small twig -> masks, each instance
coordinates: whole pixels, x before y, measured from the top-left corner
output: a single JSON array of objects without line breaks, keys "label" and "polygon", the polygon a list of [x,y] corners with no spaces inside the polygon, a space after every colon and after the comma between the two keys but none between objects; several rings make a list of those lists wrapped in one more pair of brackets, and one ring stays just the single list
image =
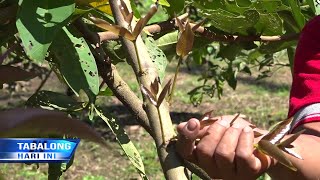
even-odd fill
[{"label": "small twig", "polygon": [[237,113],[233,119],[231,120],[230,125],[231,127],[233,125],[236,120],[237,120],[240,115],[240,113]]},{"label": "small twig", "polygon": [[54,69],[50,69],[50,70],[46,75],[44,79],[43,79],[41,83],[37,89],[34,94],[37,94],[42,88],[50,76],[53,70]]},{"label": "small twig", "polygon": [[173,82],[172,87],[169,98],[168,102],[170,103],[172,99],[175,88],[176,83],[180,68],[182,62],[182,58],[183,59],[180,55],[179,58],[175,73]]},{"label": "small twig", "polygon": [[[200,36],[213,41],[226,42],[242,42],[259,41],[264,42],[285,41],[296,40],[298,39],[300,34],[299,33],[270,36],[262,36],[258,35],[248,36],[241,36],[231,35],[217,34],[202,26],[200,26],[200,27],[196,29],[196,33]],[[168,32],[178,29],[178,26],[173,19],[168,21],[164,21],[157,24],[150,25],[145,27],[144,30],[145,30],[152,34]],[[109,40],[113,40],[120,39],[118,38],[120,37],[113,33],[108,31],[109,32],[99,32],[98,34],[102,42]],[[177,17],[182,20],[184,20],[181,18],[185,18],[185,14],[181,17]],[[191,27],[193,27],[197,24],[191,23],[190,22]]]}]

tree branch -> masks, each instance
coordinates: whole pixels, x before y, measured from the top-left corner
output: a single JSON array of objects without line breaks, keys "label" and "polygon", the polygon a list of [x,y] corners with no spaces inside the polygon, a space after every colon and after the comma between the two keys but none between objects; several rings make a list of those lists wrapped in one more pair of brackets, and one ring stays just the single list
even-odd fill
[{"label": "tree branch", "polygon": [[[166,179],[171,180],[186,180],[187,178],[184,174],[184,169],[180,160],[177,154],[176,154],[174,146],[167,146],[171,138],[175,136],[175,134],[170,116],[167,102],[164,101],[161,105],[159,110],[161,115],[164,132],[163,131],[165,143],[163,141],[162,134],[160,126],[160,122],[158,114],[157,108],[147,100],[145,99],[146,108],[145,109],[153,132],[159,158]],[[157,71],[147,51],[146,47],[141,38],[140,35],[135,42],[137,47],[139,56],[142,61],[142,73],[140,73],[137,56],[133,42],[126,39],[122,38],[122,42],[128,53],[130,58],[129,61],[130,61],[139,83],[146,87],[150,87],[151,82],[155,80],[158,76]],[[123,27],[128,27],[128,24],[124,20],[116,0],[109,0],[113,15],[117,24]],[[125,0],[126,5],[129,10],[131,9],[129,0]],[[130,27],[135,27],[134,21]]]},{"label": "tree branch", "polygon": [[147,115],[143,109],[143,104],[138,97],[134,94],[130,88],[123,80],[119,74],[115,66],[111,62],[109,57],[105,54],[104,50],[100,47],[100,43],[99,36],[94,32],[90,31],[80,18],[73,23],[76,27],[83,35],[85,39],[96,46],[94,50],[95,57],[98,69],[100,75],[106,83],[113,93],[127,108],[131,113],[137,120],[140,125],[144,127],[148,133],[152,136],[154,136],[154,134],[150,127],[149,121]]},{"label": "tree branch", "polygon": [[[300,34],[298,33],[292,34],[288,34],[273,36],[244,36],[228,35],[218,34],[209,30],[206,28],[202,26],[201,26],[196,30],[196,34],[200,36],[213,41],[226,42],[246,42],[257,41],[266,42],[283,41],[287,41],[294,40],[298,39]],[[145,27],[144,30],[145,30],[152,34],[169,32],[178,29],[178,25],[176,24],[174,19],[166,21],[165,21],[150,25]],[[99,32],[98,34],[102,42],[110,40],[114,40],[119,39],[119,36],[109,31],[105,31],[107,32]],[[182,20],[186,18],[186,14],[185,14],[177,18],[183,19]],[[190,23],[190,24],[192,28],[195,24],[194,23]]]}]

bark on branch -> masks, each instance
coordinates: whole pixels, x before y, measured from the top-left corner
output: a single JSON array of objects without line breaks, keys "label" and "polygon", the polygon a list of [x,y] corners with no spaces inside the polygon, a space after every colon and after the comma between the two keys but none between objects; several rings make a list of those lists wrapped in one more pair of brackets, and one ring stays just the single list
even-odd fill
[{"label": "bark on branch", "polygon": [[90,31],[87,27],[82,21],[81,19],[77,19],[74,24],[79,31],[83,34],[84,38],[90,42],[90,43],[95,45],[94,53],[98,69],[100,75],[106,83],[113,93],[126,107],[136,119],[140,125],[144,127],[148,133],[152,136],[154,136],[153,132],[150,127],[149,121],[147,115],[143,109],[143,104],[141,100],[137,97],[126,83],[121,77],[118,72],[115,66],[111,63],[110,59],[100,46],[100,42],[99,37],[95,32]]},{"label": "bark on branch", "polygon": [[[169,180],[188,180],[184,174],[184,168],[177,154],[176,154],[174,146],[167,146],[171,138],[175,136],[175,134],[169,112],[168,106],[166,102],[163,102],[160,107],[160,112],[162,120],[162,124],[164,128],[164,138],[165,142],[163,142],[162,137],[160,122],[158,114],[157,108],[153,105],[147,100],[145,100],[145,108],[152,130],[154,133],[154,139],[156,143],[157,149],[158,154],[165,177]],[[139,65],[138,60],[136,54],[135,45],[130,41],[126,39],[122,38],[122,42],[128,53],[130,58],[131,64],[135,72],[139,82],[146,87],[150,87],[151,82],[157,77],[158,77],[157,70],[154,66],[153,62],[150,58],[145,45],[142,40],[140,35],[135,42],[137,47],[138,53],[141,60],[142,70],[143,73],[140,73]],[[128,25],[125,21],[120,11],[116,0],[109,0],[113,15],[117,24],[124,27],[128,27]],[[127,9],[131,9],[130,2],[126,0]],[[135,23],[132,23],[131,27],[135,27]]]}]

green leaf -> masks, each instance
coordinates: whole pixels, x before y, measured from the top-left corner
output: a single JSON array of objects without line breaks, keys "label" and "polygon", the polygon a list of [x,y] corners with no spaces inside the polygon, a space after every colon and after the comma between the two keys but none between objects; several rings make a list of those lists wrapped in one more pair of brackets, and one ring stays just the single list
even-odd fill
[{"label": "green leaf", "polygon": [[139,12],[136,4],[135,1],[130,1],[130,3],[132,10],[133,13],[136,18],[139,19],[141,18],[141,16],[140,12]]},{"label": "green leaf", "polygon": [[263,44],[259,47],[259,52],[261,52],[263,54],[272,54],[280,51],[289,47],[295,46],[297,43],[297,41],[295,40],[293,41],[279,41],[271,42]]},{"label": "green leaf", "polygon": [[99,92],[99,79],[98,72],[94,57],[91,52],[89,47],[83,37],[78,38],[74,36],[65,26],[59,34],[56,39],[52,44],[52,48],[51,50],[56,58],[57,63],[60,71],[62,75],[66,82],[78,97],[81,90],[85,91],[89,98],[93,103],[95,97]]},{"label": "green leaf", "polygon": [[48,49],[55,36],[61,29],[64,26],[68,23],[71,16],[75,9],[74,0],[53,0],[55,1],[48,0],[34,1],[24,0],[20,0],[20,4],[19,11],[17,18],[16,25],[25,50],[30,59],[38,62],[42,62],[46,55]]},{"label": "green leaf", "polygon": [[241,7],[247,7],[251,5],[252,4],[250,0],[236,0],[237,5]]},{"label": "green leaf", "polygon": [[299,26],[299,27],[301,31],[304,26],[305,24],[305,18],[303,14],[301,12],[299,4],[299,1],[295,0],[288,0],[288,2],[292,10],[292,15],[293,13],[294,18]]},{"label": "green leaf", "polygon": [[140,155],[138,151],[134,145],[129,138],[124,129],[117,124],[115,119],[110,119],[105,116],[104,115],[100,109],[99,111],[96,107],[95,110],[97,114],[97,115],[103,119],[116,137],[117,140],[123,150],[131,162],[139,172],[144,179],[147,179],[145,172],[144,166]]},{"label": "green leaf", "polygon": [[270,35],[270,36],[274,35],[278,35],[282,34],[283,26],[282,20],[281,20],[280,16],[276,13],[261,13],[260,16],[260,18],[256,25],[254,26],[256,33],[262,34],[265,35]]},{"label": "green leaf", "polygon": [[240,43],[231,43],[224,46],[222,43],[220,46],[220,50],[218,54],[219,57],[226,58],[230,60],[234,60],[239,54],[243,48]]},{"label": "green leaf", "polygon": [[106,89],[100,91],[98,95],[101,96],[113,96],[113,93],[111,89],[107,87]]},{"label": "green leaf", "polygon": [[236,89],[237,83],[236,74],[237,76],[237,71],[235,71],[233,70],[231,65],[230,64],[227,70],[224,74],[224,77],[230,87],[234,90]]},{"label": "green leaf", "polygon": [[61,111],[68,111],[66,112],[77,111],[81,110],[85,107],[85,103],[79,102],[76,101],[76,100],[69,96],[60,93],[49,91],[39,91],[39,92],[33,95],[27,100],[26,105],[30,107],[40,107],[44,109],[53,110],[53,109]]},{"label": "green leaf", "polygon": [[168,0],[168,1],[170,5],[170,7],[165,7],[166,10],[168,14],[172,17],[176,14],[178,14],[184,9],[185,1],[186,0]]},{"label": "green leaf", "polygon": [[111,59],[113,64],[116,64],[120,62],[125,62],[125,53],[123,52],[126,52],[122,47],[121,43],[117,42],[119,41],[112,41],[112,40],[105,43],[103,44],[105,48],[106,53],[110,56]]},{"label": "green leaf", "polygon": [[198,11],[200,12],[199,13],[210,20],[212,20],[210,22],[214,27],[226,32],[233,34],[236,33],[247,35],[253,27],[259,20],[260,16],[258,12],[254,10],[246,11],[247,12],[243,14],[245,15],[240,15],[226,11],[226,10],[219,9],[215,10],[203,9]]},{"label": "green leaf", "polygon": [[161,48],[161,49],[166,47],[177,43],[178,39],[178,31],[175,31],[168,33],[162,36],[156,40],[156,43],[159,48]]},{"label": "green leaf", "polygon": [[223,8],[224,4],[224,1],[219,0],[211,1],[198,0],[194,0],[193,3],[193,5],[196,5],[194,6],[202,10],[203,9],[216,9]]},{"label": "green leaf", "polygon": [[287,6],[283,4],[283,0],[258,0],[249,7],[252,8],[256,9],[260,12],[277,13],[275,12],[284,11],[290,11],[290,8]]},{"label": "green leaf", "polygon": [[[159,4],[165,6],[170,7],[171,6],[167,0],[159,0]],[[152,1],[157,2],[155,0]]]},{"label": "green leaf", "polygon": [[157,45],[153,38],[151,37],[147,37],[145,40],[145,44],[147,48],[147,50],[152,61],[155,65],[158,71],[159,79],[160,77],[160,82],[162,82],[165,75],[165,70],[167,66],[168,62],[166,56],[163,52]]},{"label": "green leaf", "polygon": [[316,14],[314,15],[319,15],[320,13],[320,5],[319,1],[315,0],[306,0],[307,4],[311,7],[312,11]]}]

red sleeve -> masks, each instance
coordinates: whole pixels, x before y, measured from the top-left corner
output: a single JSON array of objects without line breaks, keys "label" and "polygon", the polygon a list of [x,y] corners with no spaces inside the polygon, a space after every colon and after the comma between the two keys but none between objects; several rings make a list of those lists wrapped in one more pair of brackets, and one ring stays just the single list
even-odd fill
[{"label": "red sleeve", "polygon": [[293,80],[290,95],[289,110],[288,117],[294,116],[297,111],[302,108],[306,106],[311,104],[320,102],[320,16],[317,16],[308,22],[302,31],[300,37],[297,47],[295,55]]}]

